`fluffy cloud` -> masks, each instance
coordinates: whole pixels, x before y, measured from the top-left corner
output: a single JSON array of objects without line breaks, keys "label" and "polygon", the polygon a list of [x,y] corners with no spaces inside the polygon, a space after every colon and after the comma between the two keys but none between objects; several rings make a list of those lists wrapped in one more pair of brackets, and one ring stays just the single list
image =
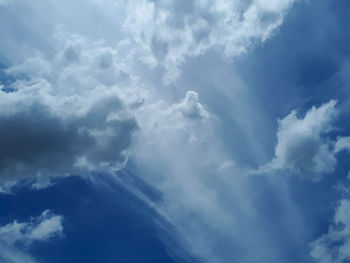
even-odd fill
[{"label": "fluffy cloud", "polygon": [[[37,19],[36,12],[43,15],[42,9],[30,2],[23,0],[17,5],[24,4],[30,7],[31,12],[23,15],[17,6],[8,7],[34,30],[38,25],[47,24],[43,30],[50,36],[43,38],[38,32],[30,31],[25,39],[25,49],[21,46],[13,53],[10,47],[16,45],[18,36],[6,31],[6,24],[2,26],[6,35],[7,58],[13,65],[5,70],[7,77],[17,80],[10,84],[4,82],[0,91],[0,105],[3,110],[0,115],[1,134],[0,142],[3,146],[0,152],[0,182],[9,186],[2,187],[3,191],[10,187],[9,179],[15,180],[27,176],[34,176],[40,178],[37,188],[49,185],[47,177],[55,175],[78,174],[94,171],[116,171],[124,166],[130,153],[129,149],[133,136],[138,129],[137,121],[142,116],[147,119],[146,110],[136,111],[145,101],[146,94],[151,91],[152,95],[160,101],[158,92],[152,93],[153,87],[147,86],[143,70],[139,63],[139,59],[150,64],[159,64],[166,68],[168,81],[177,77],[179,66],[189,57],[203,54],[212,48],[223,49],[225,54],[230,57],[241,54],[256,40],[266,40],[281,24],[285,14],[292,4],[292,0],[274,2],[258,0],[248,4],[240,1],[221,1],[216,3],[187,1],[168,1],[160,3],[152,1],[129,1],[126,7],[121,8],[121,1],[90,1],[83,5],[87,8],[98,8],[112,24],[119,25],[120,36],[111,38],[111,42],[96,38],[92,32],[86,30],[85,23],[82,28],[87,37],[68,33],[62,29],[66,27],[79,29],[79,23],[59,16],[60,12],[53,16],[40,16],[45,22]],[[186,118],[202,120],[209,116],[206,109],[199,102],[197,93],[190,90],[182,101],[172,106],[171,111]],[[112,22],[109,9],[120,13],[120,18]],[[51,8],[60,10],[63,8],[52,2],[48,3]],[[149,109],[158,103],[152,97]]]},{"label": "fluffy cloud", "polygon": [[0,152],[0,182],[20,178],[24,176],[61,175],[76,173],[82,174],[92,171],[115,171],[123,167],[129,155],[128,148],[131,144],[133,135],[138,128],[136,121],[128,112],[128,107],[136,107],[140,103],[139,98],[133,98],[134,94],[122,91],[123,84],[133,85],[120,64],[116,65],[116,51],[100,42],[89,46],[82,37],[76,35],[66,36],[68,40],[63,41],[62,48],[57,51],[53,59],[49,61],[41,55],[26,59],[22,64],[8,68],[5,73],[18,79],[0,91],[0,105],[3,110],[0,115],[0,142],[2,146]]},{"label": "fluffy cloud", "polygon": [[342,199],[337,209],[333,221],[333,225],[329,227],[328,233],[323,235],[316,240],[312,244],[312,248],[311,255],[317,262],[324,263],[342,263],[347,262],[350,258],[350,200]]},{"label": "fluffy cloud", "polygon": [[45,210],[39,217],[31,219],[31,222],[19,222],[15,221],[4,226],[0,227],[1,241],[6,243],[9,245],[13,245],[16,243],[23,243],[29,245],[35,241],[45,241],[51,238],[56,235],[61,235],[63,230],[62,222],[63,220],[62,216],[53,215],[49,210]]},{"label": "fluffy cloud", "polygon": [[138,1],[128,1],[127,18],[124,24],[125,29],[133,32],[135,41],[141,48],[143,53],[141,58],[146,62],[153,65],[160,64],[166,68],[165,82],[170,82],[179,76],[179,66],[189,57],[201,55],[211,49],[223,50],[225,56],[232,57],[242,54],[256,41],[265,41],[282,23],[285,15],[295,0],[271,1],[262,0],[246,1],[233,1],[229,0],[215,1],[177,1],[169,0],[160,2],[156,1],[142,0]]},{"label": "fluffy cloud", "polygon": [[32,243],[38,241],[47,241],[57,235],[62,235],[63,229],[62,223],[63,219],[62,216],[54,215],[49,210],[45,210],[39,217],[31,218],[30,222],[19,222],[15,221],[6,225],[0,227],[0,261],[6,263],[32,263],[36,262],[31,256],[24,252],[21,252],[17,247],[17,245],[25,245],[26,248]]},{"label": "fluffy cloud", "polygon": [[180,102],[178,104],[174,105],[174,108],[180,111],[184,116],[192,119],[196,119],[201,120],[209,116],[209,114],[205,109],[201,103],[199,101],[199,95],[197,92],[193,91],[188,91],[186,94],[185,98]]},{"label": "fluffy cloud", "polygon": [[289,115],[279,121],[279,126],[277,134],[277,144],[275,148],[275,157],[270,163],[262,168],[262,171],[266,170],[270,171],[274,169],[285,169],[306,179],[317,181],[321,179],[322,175],[333,172],[336,164],[336,160],[331,141],[325,136],[332,128],[331,124],[337,113],[335,108],[336,102],[331,101],[317,108],[313,107],[307,112],[303,118],[299,118],[296,111],[292,111]]}]

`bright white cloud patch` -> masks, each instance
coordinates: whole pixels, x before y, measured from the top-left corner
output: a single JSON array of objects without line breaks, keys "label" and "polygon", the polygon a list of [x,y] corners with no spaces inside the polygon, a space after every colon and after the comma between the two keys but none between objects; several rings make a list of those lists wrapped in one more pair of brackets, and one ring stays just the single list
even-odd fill
[{"label": "bright white cloud patch", "polygon": [[[9,86],[12,91],[0,90],[0,106],[3,110],[0,114],[0,142],[2,146],[0,152],[0,181],[19,178],[26,176],[58,176],[75,173],[82,174],[91,171],[115,171],[123,167],[129,155],[128,148],[132,141],[133,134],[137,131],[138,127],[134,117],[128,113],[128,107],[137,107],[139,100],[132,91],[133,82],[122,63],[118,62],[116,50],[107,46],[102,42],[90,43],[80,36],[63,35],[68,40],[58,39],[63,46],[57,50],[52,59],[48,60],[42,55],[26,59],[22,64],[6,69],[7,74],[18,79]],[[129,92],[122,90],[127,84]]]},{"label": "bright white cloud patch", "polygon": [[209,116],[209,114],[205,109],[203,105],[199,102],[199,94],[193,91],[188,91],[186,94],[185,98],[180,102],[178,104],[174,105],[174,108],[180,111],[184,116],[188,118],[200,120]]},{"label": "bright white cloud patch", "polygon": [[124,26],[125,30],[133,32],[135,41],[143,51],[141,58],[146,62],[154,65],[159,64],[166,68],[165,82],[171,82],[179,76],[179,67],[189,57],[193,57],[203,54],[213,48],[222,51],[228,57],[233,57],[243,53],[256,41],[265,41],[282,23],[285,15],[295,0],[270,1],[264,0],[244,1],[236,0],[207,1],[179,0],[156,1],[140,0],[138,1],[128,1],[127,18]]},{"label": "bright white cloud patch", "polygon": [[312,244],[312,248],[311,255],[317,262],[322,263],[343,263],[347,262],[350,258],[350,200],[342,199],[337,209],[333,221],[333,225],[329,227],[328,233],[323,235],[316,240]]},{"label": "bright white cloud patch", "polygon": [[9,245],[13,245],[18,242],[28,245],[35,241],[45,241],[57,235],[62,234],[63,228],[62,223],[63,219],[62,216],[58,216],[51,213],[50,211],[46,210],[39,217],[31,219],[31,222],[19,222],[15,221],[4,226],[0,227],[0,240],[8,244]]},{"label": "bright white cloud patch", "polygon": [[277,144],[275,148],[275,157],[269,164],[262,168],[262,170],[279,169],[286,169],[306,179],[317,181],[321,179],[324,174],[328,174],[333,172],[336,164],[336,159],[333,151],[331,141],[325,136],[332,128],[331,124],[337,113],[335,108],[336,102],[331,101],[318,108],[314,107],[307,112],[303,118],[298,117],[296,111],[291,112],[288,116],[279,121],[279,126],[277,134]]},{"label": "bright white cloud patch", "polygon": [[37,241],[47,241],[55,236],[62,235],[63,231],[62,221],[64,217],[52,214],[49,210],[45,210],[40,216],[33,218],[28,222],[21,222],[15,221],[0,227],[0,261],[6,263],[32,263],[36,262],[32,257],[25,253],[20,251],[17,247],[17,245],[25,245],[26,247]]}]

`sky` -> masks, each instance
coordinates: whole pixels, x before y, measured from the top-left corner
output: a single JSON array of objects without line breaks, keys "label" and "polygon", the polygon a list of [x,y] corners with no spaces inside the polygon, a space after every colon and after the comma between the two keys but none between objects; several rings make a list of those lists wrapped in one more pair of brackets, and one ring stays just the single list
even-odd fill
[{"label": "sky", "polygon": [[88,0],[58,1],[0,0],[0,263],[53,263],[58,262],[149,263],[255,263],[345,263],[350,261],[350,77],[350,2],[345,0],[195,0]]}]

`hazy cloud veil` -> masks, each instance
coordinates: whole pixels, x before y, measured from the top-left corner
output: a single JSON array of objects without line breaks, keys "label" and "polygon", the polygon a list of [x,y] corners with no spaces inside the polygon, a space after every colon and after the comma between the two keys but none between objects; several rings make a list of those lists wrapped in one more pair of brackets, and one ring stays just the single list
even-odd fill
[{"label": "hazy cloud veil", "polygon": [[[201,262],[301,262],[342,263],[350,259],[349,240],[350,210],[346,167],[339,169],[350,150],[348,127],[341,127],[350,112],[346,108],[349,92],[344,89],[341,96],[315,95],[311,84],[291,70],[278,84],[288,65],[281,61],[293,61],[288,52],[303,56],[297,45],[285,46],[283,41],[297,41],[298,37],[292,35],[294,23],[302,24],[302,10],[313,8],[326,12],[327,4],[318,6],[317,1],[269,0],[228,0],[208,1],[168,0],[164,1],[142,0],[94,0],[63,2],[53,0],[42,2],[22,0],[0,1],[0,176],[1,192],[8,193],[21,180],[28,180],[35,189],[50,187],[50,179],[73,175],[79,175],[97,182],[108,175],[151,207],[164,221],[155,221],[161,230],[171,234],[186,252]],[[49,242],[51,237],[64,235],[63,217],[47,210],[26,222],[13,222],[0,227],[0,258],[5,262],[36,262],[25,250],[35,242]],[[321,220],[327,227],[322,229],[318,223],[311,227],[309,222],[321,212],[309,206],[305,195],[310,193],[316,201],[321,188],[336,192],[338,198],[327,204],[328,220]],[[338,61],[338,70],[317,84],[321,86],[329,82],[346,83],[347,62]],[[120,172],[134,176],[160,195],[155,198]],[[163,239],[170,251],[186,261],[179,251],[172,251],[171,240]],[[280,51],[284,56],[274,60]],[[288,89],[289,95],[278,95]]]}]

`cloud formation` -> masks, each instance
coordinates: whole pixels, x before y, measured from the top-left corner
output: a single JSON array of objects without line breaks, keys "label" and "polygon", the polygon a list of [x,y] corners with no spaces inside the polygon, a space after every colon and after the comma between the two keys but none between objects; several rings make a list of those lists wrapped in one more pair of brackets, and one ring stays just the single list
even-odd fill
[{"label": "cloud formation", "polygon": [[26,59],[22,64],[5,69],[7,74],[18,79],[0,91],[1,106],[4,110],[0,113],[0,142],[2,146],[0,152],[0,180],[16,179],[26,176],[56,176],[76,173],[81,174],[92,171],[116,171],[125,165],[129,154],[128,149],[131,143],[133,135],[138,129],[136,121],[127,111],[128,103],[135,107],[138,101],[133,100],[131,95],[124,101],[117,95],[121,93],[120,84],[129,77],[117,66],[115,58],[115,51],[102,43],[98,43],[93,47],[87,47],[84,39],[74,34],[53,57],[50,61],[41,55]]},{"label": "cloud formation", "polygon": [[62,222],[63,220],[62,216],[58,216],[53,214],[48,210],[46,210],[38,217],[32,219],[31,222],[19,222],[15,221],[4,226],[0,227],[1,241],[6,243],[9,245],[13,245],[17,243],[24,243],[25,245],[29,245],[35,241],[46,241],[56,235],[61,235],[63,230]]},{"label": "cloud formation", "polygon": [[[277,144],[275,148],[275,157],[271,162],[262,168],[262,171],[266,170],[269,171],[276,169],[285,169],[308,180],[316,181],[320,180],[324,174],[329,174],[334,171],[336,163],[335,153],[337,149],[333,152],[331,140],[325,136],[332,130],[331,124],[338,111],[335,109],[336,101],[331,101],[317,108],[313,107],[307,112],[304,117],[299,118],[296,111],[292,111],[289,115],[280,120],[277,135]],[[338,139],[337,144],[342,143]]]},{"label": "cloud formation", "polygon": [[[46,38],[34,30],[43,23],[35,14],[42,13],[42,8],[30,2],[23,0],[8,8],[27,22],[31,30],[23,39],[26,45],[18,47],[18,52],[12,52],[10,47],[17,45],[18,36],[7,30],[4,23],[4,47],[8,47],[7,58],[12,65],[4,71],[7,77],[16,80],[11,83],[2,83],[0,107],[7,109],[0,114],[0,122],[4,128],[1,132],[0,141],[4,146],[0,154],[0,181],[8,183],[10,178],[14,180],[28,176],[43,177],[75,173],[80,174],[93,171],[116,171],[124,166],[130,153],[129,149],[134,135],[138,128],[137,120],[142,116],[147,119],[145,107],[140,111],[136,111],[148,98],[149,108],[161,101],[160,94],[147,84],[140,60],[151,66],[159,65],[165,68],[168,81],[174,80],[178,76],[179,66],[185,62],[187,58],[206,53],[210,49],[224,50],[224,54],[231,57],[241,54],[256,41],[265,41],[282,24],[284,16],[294,2],[290,0],[273,3],[260,0],[249,3],[229,1],[222,1],[217,3],[186,1],[179,2],[171,1],[160,3],[149,1],[128,1],[126,7],[120,8],[123,3],[116,1],[89,1],[83,5],[88,9],[97,7],[107,21],[119,26],[120,37],[112,37],[108,40],[98,39],[80,23],[70,21],[67,17],[62,18],[59,11],[55,16],[41,16],[47,26],[40,31],[50,35]],[[186,118],[202,120],[209,116],[208,112],[198,100],[198,93],[189,90],[184,99],[172,108],[173,112],[179,112]],[[111,20],[109,9],[120,13],[120,19]],[[27,5],[31,12],[23,14],[17,5]],[[62,7],[50,2],[47,6],[62,11]],[[70,33],[64,30],[68,27],[85,32]],[[38,188],[48,185],[48,181],[44,177],[42,186],[38,184]]]},{"label": "cloud formation", "polygon": [[180,111],[185,117],[192,119],[202,120],[203,119],[209,117],[209,113],[205,110],[204,106],[199,102],[199,95],[197,92],[193,91],[187,91],[185,98],[180,101],[179,103],[174,105],[174,109],[176,109]]},{"label": "cloud formation", "polygon": [[233,57],[244,53],[253,43],[267,40],[282,23],[286,13],[293,4],[294,0],[272,1],[260,0],[248,1],[235,1],[225,0],[212,2],[208,1],[175,1],[171,0],[159,2],[155,1],[141,0],[139,1],[128,1],[127,16],[124,25],[125,30],[131,30],[134,40],[144,53],[141,57],[145,62],[151,65],[160,65],[165,67],[166,73],[164,80],[168,83],[174,80],[179,76],[180,66],[189,58],[204,54],[211,49],[222,50],[224,56]]},{"label": "cloud formation", "polygon": [[62,220],[63,222],[63,217],[54,214],[48,210],[45,210],[40,216],[32,218],[29,222],[19,222],[15,221],[0,227],[0,261],[6,263],[32,263],[37,262],[32,257],[25,252],[24,253],[17,247],[23,245],[26,247],[30,246],[34,242],[40,241],[45,242],[54,237],[62,235],[63,231]]},{"label": "cloud formation", "polygon": [[339,138],[338,136],[336,143],[334,147],[334,152],[337,153],[345,150],[350,151],[350,137],[346,137],[340,136]]},{"label": "cloud formation", "polygon": [[311,244],[312,248],[311,255],[317,262],[322,263],[343,263],[347,262],[350,258],[350,200],[346,199],[341,199],[335,213],[332,225],[329,228],[328,233],[323,235],[316,240]]},{"label": "cloud formation", "polygon": [[[290,0],[276,1],[261,0],[247,1],[125,1],[103,1],[80,1],[62,4],[51,1],[44,8],[31,1],[19,0],[20,4],[25,3],[31,12],[20,12],[25,8],[11,9],[31,28],[20,37],[12,35],[5,22],[0,23],[0,36],[9,33],[1,46],[10,49],[6,54],[9,66],[4,72],[9,81],[1,84],[0,101],[0,145],[0,181],[11,188],[11,181],[27,177],[38,177],[37,188],[47,185],[45,177],[94,172],[114,172],[124,167],[132,150],[132,164],[138,167],[138,176],[162,195],[161,201],[148,200],[146,193],[142,198],[175,227],[184,247],[204,262],[227,262],[234,255],[242,262],[256,262],[263,259],[269,262],[300,262],[281,249],[282,245],[295,248],[306,240],[304,233],[308,233],[301,210],[293,198],[284,177],[255,176],[261,172],[273,174],[277,171],[287,172],[316,182],[335,170],[337,153],[348,148],[348,137],[339,137],[336,141],[329,139],[333,120],[337,114],[335,100],[311,109],[302,116],[294,111],[279,121],[276,135],[265,121],[271,119],[275,122],[275,115],[260,111],[258,93],[265,87],[248,89],[243,80],[232,77],[232,67],[221,61],[214,65],[208,54],[219,53],[230,59],[245,53],[253,46],[269,39],[280,26],[294,1]],[[182,87],[174,86],[175,91],[162,86],[161,77],[168,84],[180,79],[182,67],[192,58],[203,59],[213,76],[200,72],[203,67],[191,68],[190,73],[199,78],[181,82]],[[19,240],[50,237],[45,226],[33,232],[30,224],[22,227],[17,224],[8,225],[13,239],[4,245],[11,246]],[[268,151],[262,147],[266,130],[277,137],[276,148],[271,148],[272,162]],[[18,252],[17,259],[9,262],[33,262]],[[81,10],[93,10],[94,18],[80,16]],[[257,171],[249,165],[256,160],[255,164],[270,163]],[[238,155],[245,151],[248,161],[235,158],[233,151]],[[20,229],[17,239],[13,237],[16,227]],[[222,115],[216,117],[213,110]],[[106,39],[100,39],[100,32]]]},{"label": "cloud formation", "polygon": [[[291,197],[287,185],[288,177],[280,175],[285,173],[315,182],[334,172],[337,162],[337,145],[343,144],[340,136],[334,141],[329,134],[335,130],[334,122],[338,115],[337,102],[332,100],[318,107],[314,106],[303,115],[294,110],[279,121],[276,133],[277,141],[274,156],[268,164],[256,170],[251,167],[245,167],[229,158],[225,148],[215,136],[216,118],[211,114],[205,119],[187,117],[181,113],[177,115],[175,110],[189,98],[188,92],[187,96],[160,114],[161,105],[154,105],[155,118],[150,121],[143,117],[140,122],[143,132],[141,141],[146,143],[136,144],[133,163],[140,168],[140,177],[162,194],[163,199],[155,201],[140,195],[178,230],[181,242],[203,262],[224,262],[234,253],[242,262],[253,262],[261,258],[269,262],[286,262],[293,262],[293,258],[286,257],[270,237],[274,233],[283,233],[283,238],[276,237],[276,242],[284,242],[296,244],[306,242],[302,233],[307,233],[299,206]],[[254,253],[250,253],[252,242],[254,243]],[[270,203],[279,210],[270,207]],[[249,235],[254,235],[253,242]],[[252,222],[260,222],[257,226]],[[294,231],[288,231],[291,227]],[[147,154],[152,151],[152,155]]]}]

